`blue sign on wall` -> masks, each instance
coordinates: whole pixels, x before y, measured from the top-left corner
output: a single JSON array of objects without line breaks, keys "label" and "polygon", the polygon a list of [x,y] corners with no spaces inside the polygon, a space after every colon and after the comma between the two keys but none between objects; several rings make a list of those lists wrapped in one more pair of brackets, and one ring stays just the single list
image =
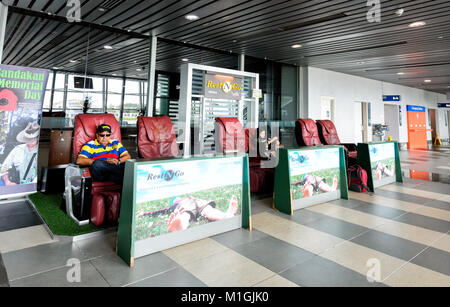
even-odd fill
[{"label": "blue sign on wall", "polygon": [[399,95],[384,95],[383,97],[383,101],[388,102],[397,102],[401,101],[401,96]]},{"label": "blue sign on wall", "polygon": [[450,103],[438,103],[438,108],[450,108]]},{"label": "blue sign on wall", "polygon": [[407,107],[407,111],[416,112],[426,112],[426,108],[421,106],[417,106],[409,105]]}]

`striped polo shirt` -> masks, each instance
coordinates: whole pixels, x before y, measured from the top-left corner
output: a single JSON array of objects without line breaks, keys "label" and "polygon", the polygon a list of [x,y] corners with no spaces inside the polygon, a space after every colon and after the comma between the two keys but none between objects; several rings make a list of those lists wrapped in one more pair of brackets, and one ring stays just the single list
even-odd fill
[{"label": "striped polo shirt", "polygon": [[109,144],[106,147],[100,144],[97,139],[89,142],[83,146],[81,151],[79,155],[86,158],[97,160],[104,160],[112,158],[118,159],[128,152],[118,140],[110,140]]}]

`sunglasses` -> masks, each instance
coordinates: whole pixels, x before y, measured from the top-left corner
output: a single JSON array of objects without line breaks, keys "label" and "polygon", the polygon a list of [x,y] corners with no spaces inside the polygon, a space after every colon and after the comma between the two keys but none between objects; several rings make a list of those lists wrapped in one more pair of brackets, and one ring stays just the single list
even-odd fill
[{"label": "sunglasses", "polygon": [[112,135],[110,134],[99,134],[99,137],[106,138],[104,137],[109,137]]}]

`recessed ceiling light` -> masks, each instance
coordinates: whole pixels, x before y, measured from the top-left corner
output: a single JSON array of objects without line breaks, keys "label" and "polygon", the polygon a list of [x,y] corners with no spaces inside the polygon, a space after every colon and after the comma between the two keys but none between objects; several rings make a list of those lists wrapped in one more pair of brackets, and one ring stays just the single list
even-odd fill
[{"label": "recessed ceiling light", "polygon": [[404,75],[406,73],[402,72],[398,72],[397,75]]},{"label": "recessed ceiling light", "polygon": [[143,70],[139,68],[135,70],[138,71],[139,71],[139,72]]},{"label": "recessed ceiling light", "polygon": [[292,45],[291,48],[297,49],[302,47],[302,45],[300,44],[294,44],[296,45]]},{"label": "recessed ceiling light", "polygon": [[426,25],[426,23],[422,21],[418,21],[420,22],[416,22],[409,24],[409,27],[414,28],[424,26]]},{"label": "recessed ceiling light", "polygon": [[190,60],[186,58],[183,58],[182,61],[184,62],[188,62]]},{"label": "recessed ceiling light", "polygon": [[55,67],[57,66],[53,67],[52,68],[52,69],[57,70],[61,69],[59,68],[61,67]]},{"label": "recessed ceiling light", "polygon": [[105,44],[104,49],[111,50],[113,49],[113,47],[108,45],[106,45]]},{"label": "recessed ceiling light", "polygon": [[70,63],[77,63],[79,61],[75,60],[69,60]]},{"label": "recessed ceiling light", "polygon": [[423,81],[426,83],[429,83],[433,81],[429,79],[427,79]]},{"label": "recessed ceiling light", "polygon": [[445,37],[441,35],[441,36],[436,37],[439,39],[443,39]]},{"label": "recessed ceiling light", "polygon": [[105,10],[106,9],[101,7],[97,9],[99,10],[98,11],[104,12]]},{"label": "recessed ceiling light", "polygon": [[199,19],[199,16],[191,14],[190,15],[186,15],[185,18],[186,19],[190,21],[194,21]]},{"label": "recessed ceiling light", "polygon": [[399,17],[401,17],[403,15],[404,11],[405,10],[401,8],[397,10],[396,10],[395,14]]}]

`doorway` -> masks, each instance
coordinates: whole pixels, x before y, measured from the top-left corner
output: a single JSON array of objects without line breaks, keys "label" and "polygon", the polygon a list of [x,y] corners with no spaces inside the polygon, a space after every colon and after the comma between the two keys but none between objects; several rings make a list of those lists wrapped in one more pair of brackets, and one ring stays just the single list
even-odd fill
[{"label": "doorway", "polygon": [[335,98],[333,97],[321,96],[321,120],[329,120],[333,122],[334,122],[334,110]]},{"label": "doorway", "polygon": [[368,132],[368,103],[362,102],[355,102],[354,105],[354,111],[353,109],[354,117],[354,128],[355,142],[358,143],[362,143],[360,142],[366,143],[369,141]]},{"label": "doorway", "polygon": [[432,144],[435,144],[436,139],[437,135],[436,126],[437,128],[436,119],[436,110],[434,109],[429,109],[429,124],[432,131],[431,132],[432,140]]},{"label": "doorway", "polygon": [[385,124],[387,127],[387,129],[385,137],[386,141],[390,136],[395,141],[399,141],[399,133],[400,119],[399,108],[402,106],[397,105],[393,105],[385,104],[384,107],[384,114]]}]

